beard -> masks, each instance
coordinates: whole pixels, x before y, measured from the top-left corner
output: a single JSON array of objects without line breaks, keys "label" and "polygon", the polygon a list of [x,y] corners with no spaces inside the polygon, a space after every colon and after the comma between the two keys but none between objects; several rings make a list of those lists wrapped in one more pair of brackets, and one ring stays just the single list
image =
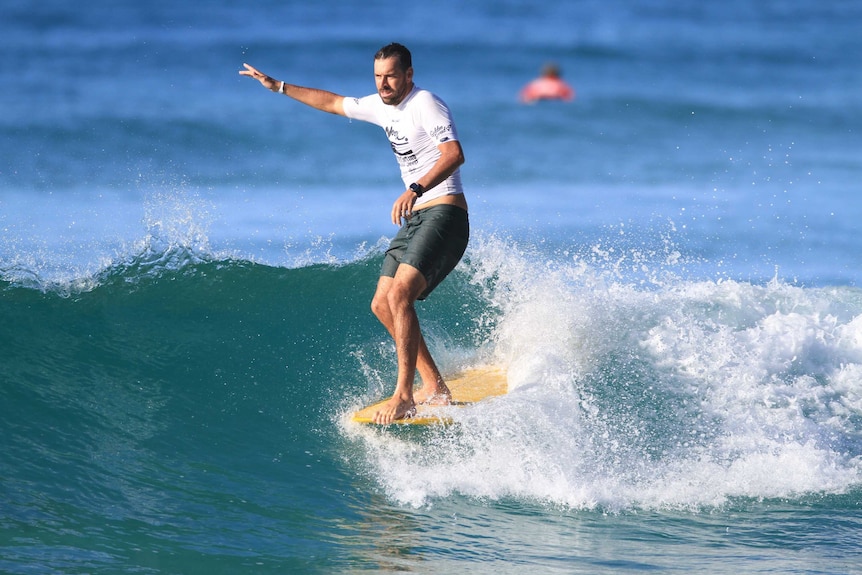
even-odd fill
[{"label": "beard", "polygon": [[407,92],[407,88],[406,86],[399,91],[391,90],[379,90],[378,94],[385,105],[395,105],[400,103],[404,98]]}]

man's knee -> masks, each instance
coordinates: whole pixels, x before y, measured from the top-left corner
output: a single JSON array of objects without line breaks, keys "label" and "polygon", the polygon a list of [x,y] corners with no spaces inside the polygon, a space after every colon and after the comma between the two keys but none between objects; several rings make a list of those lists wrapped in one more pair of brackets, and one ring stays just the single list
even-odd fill
[{"label": "man's knee", "polygon": [[387,297],[390,307],[393,311],[396,307],[412,306],[424,290],[427,284],[426,279],[418,269],[412,266],[402,264],[399,268],[388,290]]},{"label": "man's knee", "polygon": [[405,282],[395,281],[386,294],[386,300],[388,308],[391,312],[411,306],[415,300],[413,293],[415,290],[410,284]]},{"label": "man's knee", "polygon": [[373,296],[371,303],[371,309],[374,315],[379,318],[385,317],[389,315],[389,304],[386,295],[378,292]]}]

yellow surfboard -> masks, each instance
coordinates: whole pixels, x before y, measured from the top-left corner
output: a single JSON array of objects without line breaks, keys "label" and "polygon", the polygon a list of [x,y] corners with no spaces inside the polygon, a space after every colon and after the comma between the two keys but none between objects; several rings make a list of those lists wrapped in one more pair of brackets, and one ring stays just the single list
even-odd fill
[{"label": "yellow surfboard", "polygon": [[[447,425],[452,423],[451,412],[455,409],[463,407],[490,397],[505,395],[508,390],[507,375],[504,369],[492,366],[469,369],[453,378],[445,380],[452,394],[452,404],[444,406],[416,405],[416,414],[411,417],[397,420],[393,424],[410,425],[433,425],[438,424]],[[372,417],[389,398],[364,408],[354,413],[352,418],[354,422],[369,424],[373,424]]]}]

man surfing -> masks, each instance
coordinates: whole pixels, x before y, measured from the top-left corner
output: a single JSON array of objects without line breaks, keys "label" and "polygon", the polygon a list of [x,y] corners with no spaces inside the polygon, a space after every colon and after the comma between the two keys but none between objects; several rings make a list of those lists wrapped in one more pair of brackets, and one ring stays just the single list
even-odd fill
[{"label": "man surfing", "polygon": [[[426,345],[415,309],[415,302],[426,298],[455,267],[465,252],[469,236],[469,222],[459,169],[465,159],[449,109],[439,97],[414,85],[411,52],[401,44],[393,43],[380,49],[374,56],[374,74],[377,93],[360,98],[345,97],[328,91],[289,84],[275,79],[246,64],[239,74],[256,79],[266,88],[319,110],[376,124],[384,129],[399,165],[405,189],[393,202],[390,221],[401,227],[387,250],[371,306],[374,313],[394,339],[398,360],[398,374],[394,394],[374,416],[374,423],[385,424],[413,415],[416,403],[449,404],[451,394]],[[414,393],[413,383],[417,370],[423,386]]]}]

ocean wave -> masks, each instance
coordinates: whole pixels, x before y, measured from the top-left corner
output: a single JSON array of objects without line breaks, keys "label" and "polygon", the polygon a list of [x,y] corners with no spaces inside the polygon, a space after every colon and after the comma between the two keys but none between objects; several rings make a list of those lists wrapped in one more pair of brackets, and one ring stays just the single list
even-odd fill
[{"label": "ocean wave", "polygon": [[488,308],[496,311],[489,339],[492,362],[508,367],[510,394],[463,411],[456,428],[428,432],[417,451],[414,440],[345,425],[345,432],[362,445],[368,465],[391,498],[418,507],[455,494],[496,500],[514,498],[577,509],[698,508],[722,506],[740,498],[796,498],[806,494],[841,493],[858,489],[862,475],[862,291],[854,288],[809,289],[774,280],[762,286],[728,280],[692,281],[663,274],[661,283],[645,286],[620,279],[612,266],[589,266],[576,257],[545,268],[500,242],[490,242],[473,253],[473,279],[487,288]]},{"label": "ocean wave", "polygon": [[[761,285],[725,279],[691,279],[679,274],[688,264],[669,241],[653,249],[619,246],[549,252],[494,236],[476,237],[464,261],[428,300],[417,305],[430,348],[447,376],[474,363],[491,363],[508,368],[509,395],[462,410],[458,426],[410,436],[358,427],[344,421],[345,412],[391,392],[396,370],[393,345],[368,308],[382,257],[378,251],[352,260],[290,267],[266,265],[179,247],[149,250],[109,265],[80,286],[45,284],[24,269],[0,291],[5,361],[2,374],[16,400],[15,414],[35,414],[33,421],[15,420],[19,430],[50,426],[51,411],[62,405],[71,426],[87,429],[95,412],[107,427],[100,432],[100,444],[139,445],[129,434],[165,449],[166,434],[196,434],[202,424],[217,438],[291,434],[303,445],[322,429],[347,441],[328,445],[380,484],[389,497],[402,504],[421,506],[455,495],[496,500],[512,498],[577,509],[700,508],[727,505],[740,498],[792,498],[855,492],[862,476],[862,290],[847,287],[804,288],[774,279]],[[17,433],[6,450],[13,458],[29,453],[27,435]],[[94,455],[83,452],[78,466]]]}]

